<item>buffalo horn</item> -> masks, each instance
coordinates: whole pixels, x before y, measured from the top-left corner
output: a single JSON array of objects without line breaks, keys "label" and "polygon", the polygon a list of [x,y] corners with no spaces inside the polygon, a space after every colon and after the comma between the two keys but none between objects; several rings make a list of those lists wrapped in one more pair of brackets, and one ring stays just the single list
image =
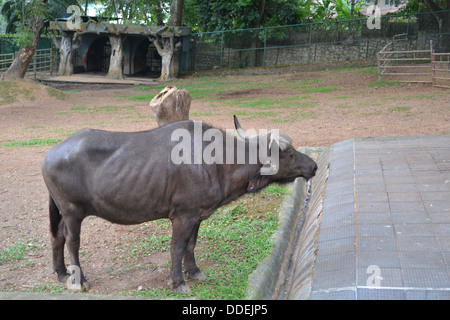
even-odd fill
[{"label": "buffalo horn", "polygon": [[[290,137],[287,135],[283,133],[279,133],[279,140],[280,148],[283,152],[287,147],[292,145],[292,141]],[[235,114],[234,116],[233,114],[235,127],[239,136],[243,139],[245,140],[246,138],[253,139],[257,138],[259,136],[246,136],[244,131],[239,122]]]}]

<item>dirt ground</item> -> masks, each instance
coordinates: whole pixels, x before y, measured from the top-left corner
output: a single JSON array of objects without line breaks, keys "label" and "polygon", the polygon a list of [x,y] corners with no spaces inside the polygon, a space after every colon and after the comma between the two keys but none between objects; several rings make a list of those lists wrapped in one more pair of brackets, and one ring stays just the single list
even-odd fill
[{"label": "dirt ground", "polygon": [[[266,84],[261,86],[233,87],[229,90],[211,93],[211,95],[193,99],[191,109],[192,119],[205,121],[224,129],[233,129],[232,113],[240,114],[241,123],[245,128],[266,129],[277,129],[291,136],[295,146],[325,146],[354,137],[450,134],[450,90],[433,87],[429,84],[388,84],[377,81],[373,70],[346,69],[341,71],[296,72],[280,74],[248,75],[232,75],[211,78],[211,82]],[[86,127],[117,131],[131,131],[146,130],[157,126],[147,101],[136,101],[126,98],[149,92],[136,90],[131,86],[80,85],[62,87],[67,93],[63,97],[52,94],[41,85],[31,84],[31,92],[14,102],[0,105],[0,251],[22,244],[25,248],[25,257],[19,260],[0,262],[0,290],[36,291],[51,290],[57,286],[56,275],[52,271],[50,241],[48,226],[48,195],[41,175],[40,164],[45,152],[52,146],[5,146],[9,143],[28,141],[34,139],[64,139],[71,134]],[[170,264],[168,252],[147,255],[136,260],[127,255],[126,248],[139,238],[146,237],[155,224],[147,223],[135,226],[114,225],[97,218],[88,218],[83,222],[81,252],[82,266],[91,286],[90,292],[111,294],[136,291],[139,286],[167,288]],[[189,77],[174,82],[176,86],[195,86],[200,80]],[[269,99],[272,103],[261,107],[258,103]],[[247,103],[247,107],[238,106]]]}]

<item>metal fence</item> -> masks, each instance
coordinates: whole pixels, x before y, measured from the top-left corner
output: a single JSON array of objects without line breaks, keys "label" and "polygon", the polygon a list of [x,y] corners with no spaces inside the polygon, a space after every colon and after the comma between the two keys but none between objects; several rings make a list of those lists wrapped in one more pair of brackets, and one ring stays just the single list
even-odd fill
[{"label": "metal fence", "polygon": [[[37,73],[47,73],[51,75],[53,74],[55,65],[56,58],[56,54],[52,48],[46,49],[38,49],[35,54],[28,68],[27,73],[29,75],[36,77]],[[12,63],[17,53],[8,53],[6,54],[0,54],[0,74],[7,70]]]},{"label": "metal fence", "polygon": [[450,88],[450,53],[432,53],[431,57],[432,71],[432,81],[433,85],[439,87]]},{"label": "metal fence", "polygon": [[197,33],[191,35],[189,51],[182,59],[186,59],[183,71],[199,71],[204,70],[272,66],[366,59],[375,59],[378,52],[391,41],[393,36],[406,33],[410,49],[419,50],[428,49],[430,39],[436,45],[435,50],[439,51],[441,47],[445,47],[442,41],[449,41],[450,34],[440,33],[438,24],[434,16],[430,13],[416,14],[380,17],[380,29],[370,29],[367,24],[367,18],[347,20],[336,20],[314,23],[285,26]]},{"label": "metal fence", "polygon": [[[430,40],[432,40],[434,52],[446,52],[450,42],[450,33],[441,33],[436,19],[432,13],[421,13],[419,14],[382,16],[380,22],[380,29],[372,29],[368,27],[367,18],[347,20],[335,20],[313,23],[284,26],[197,33],[191,35],[189,39],[183,39],[183,47],[180,54],[180,72],[193,71],[255,67],[275,66],[368,59],[375,59],[378,52],[392,41],[394,51],[400,42],[394,40],[397,34],[406,34],[401,50],[430,50]],[[28,71],[33,73],[42,72],[56,73],[59,55],[56,49],[51,49],[51,39],[44,37],[35,57]],[[0,37],[0,71],[6,70],[12,62],[14,55],[11,39],[4,37]]]},{"label": "metal fence", "polygon": [[394,36],[392,41],[387,44],[381,51],[377,53],[377,60],[379,79],[382,80],[392,80],[402,82],[431,82],[431,55],[433,51],[432,41],[430,40],[429,48],[421,50],[410,50],[409,45],[410,45],[406,33],[398,36]]}]

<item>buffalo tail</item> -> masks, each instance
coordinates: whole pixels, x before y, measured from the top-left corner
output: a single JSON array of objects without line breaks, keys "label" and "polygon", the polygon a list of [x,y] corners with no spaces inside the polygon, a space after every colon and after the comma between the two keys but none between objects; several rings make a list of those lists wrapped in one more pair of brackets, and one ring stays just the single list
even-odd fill
[{"label": "buffalo tail", "polygon": [[50,230],[54,238],[56,238],[58,231],[58,229],[60,222],[62,218],[59,210],[51,195],[50,194],[49,205],[49,210],[50,226]]}]

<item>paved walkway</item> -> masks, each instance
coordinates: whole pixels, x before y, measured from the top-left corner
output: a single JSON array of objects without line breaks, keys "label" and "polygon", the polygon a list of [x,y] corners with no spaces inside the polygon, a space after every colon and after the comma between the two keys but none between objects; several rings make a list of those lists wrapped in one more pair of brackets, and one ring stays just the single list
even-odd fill
[{"label": "paved walkway", "polygon": [[450,299],[450,135],[436,136],[351,139],[333,145],[328,179],[323,203],[314,269],[310,299]]}]

